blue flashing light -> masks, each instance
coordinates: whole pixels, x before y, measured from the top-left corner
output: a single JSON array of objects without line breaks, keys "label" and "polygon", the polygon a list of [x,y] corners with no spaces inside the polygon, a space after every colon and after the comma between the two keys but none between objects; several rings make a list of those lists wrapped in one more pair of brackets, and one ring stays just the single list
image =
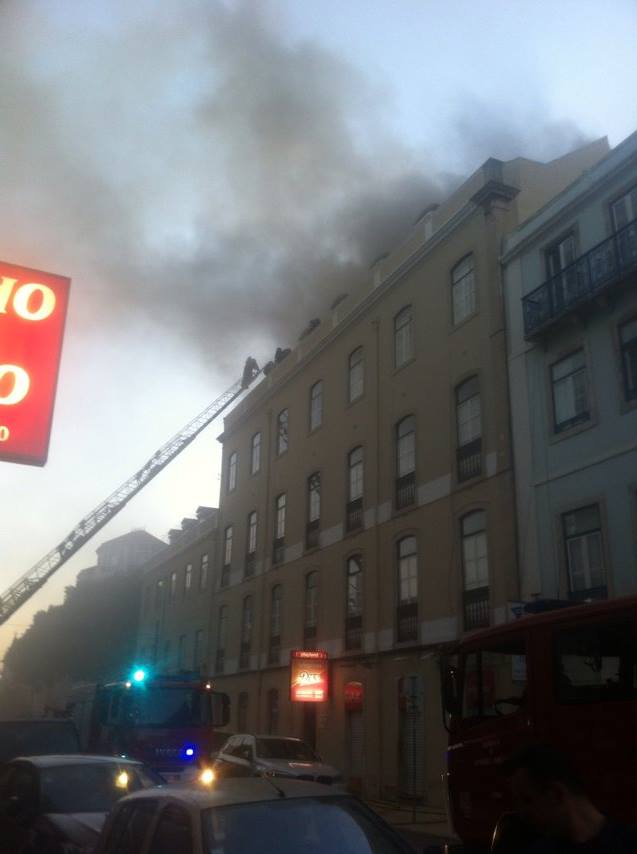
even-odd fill
[{"label": "blue flashing light", "polygon": [[195,748],[186,748],[186,750],[185,752],[187,757],[193,757],[195,752],[194,749]]},{"label": "blue flashing light", "polygon": [[133,681],[139,684],[143,682],[146,678],[146,672],[143,668],[139,668],[133,671],[132,677]]},{"label": "blue flashing light", "polygon": [[187,761],[191,761],[195,759],[197,751],[196,745],[190,743],[184,745],[181,752],[182,758]]}]

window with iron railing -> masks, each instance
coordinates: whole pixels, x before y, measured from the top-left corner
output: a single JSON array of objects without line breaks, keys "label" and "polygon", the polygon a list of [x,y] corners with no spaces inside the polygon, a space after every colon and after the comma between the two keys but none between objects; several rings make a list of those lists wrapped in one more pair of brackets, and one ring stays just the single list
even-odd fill
[{"label": "window with iron railing", "polygon": [[363,526],[363,500],[364,478],[364,467],[363,448],[360,446],[353,449],[348,456],[348,502],[346,508],[346,531],[352,531]]},{"label": "window with iron railing", "polygon": [[282,586],[278,584],[271,589],[270,606],[270,627],[268,651],[268,664],[279,664],[281,641],[282,598]]},{"label": "window with iron railing", "polygon": [[490,624],[490,606],[489,575],[486,521],[486,512],[476,511],[464,516],[460,521],[462,546],[463,584],[464,626],[466,631],[485,626]]},{"label": "window with iron railing", "polygon": [[398,587],[396,625],[396,638],[398,642],[414,641],[418,639],[418,562],[416,537],[409,535],[400,539],[397,544],[397,583]]},{"label": "window with iron railing", "polygon": [[285,493],[281,493],[275,500],[275,536],[273,544],[273,563],[280,563],[284,561],[285,547],[286,513],[286,507],[287,501]]},{"label": "window with iron railing", "polygon": [[356,650],[361,649],[362,643],[363,588],[362,558],[358,555],[348,558],[346,568],[346,614],[345,637],[345,648],[349,650]]},{"label": "window with iron railing", "polygon": [[351,353],[349,358],[348,373],[348,401],[352,403],[363,395],[364,389],[364,355],[362,347],[359,347]]},{"label": "window with iron railing", "polygon": [[399,421],[395,428],[396,438],[396,508],[401,509],[415,503],[416,465],[416,437],[415,418],[412,414]]},{"label": "window with iron railing", "polygon": [[478,381],[478,377],[472,377],[457,387],[456,391],[457,451],[457,478],[460,483],[481,474],[482,450],[481,425],[481,401]]},{"label": "window with iron railing", "polygon": [[622,369],[624,393],[626,401],[637,401],[637,315],[629,320],[621,324],[618,331],[619,335]]},{"label": "window with iron railing", "polygon": [[245,669],[249,667],[250,663],[250,653],[252,637],[253,619],[253,601],[252,596],[246,596],[243,601],[240,650],[239,665],[240,669]]},{"label": "window with iron railing", "polygon": [[244,577],[250,577],[255,573],[256,559],[257,535],[257,529],[258,519],[256,511],[252,511],[248,516],[247,525],[247,532],[246,555],[244,569]]},{"label": "window with iron railing", "polygon": [[563,514],[562,519],[569,585],[569,595],[572,600],[601,599],[607,598],[607,589],[601,518],[598,504],[594,504]]}]

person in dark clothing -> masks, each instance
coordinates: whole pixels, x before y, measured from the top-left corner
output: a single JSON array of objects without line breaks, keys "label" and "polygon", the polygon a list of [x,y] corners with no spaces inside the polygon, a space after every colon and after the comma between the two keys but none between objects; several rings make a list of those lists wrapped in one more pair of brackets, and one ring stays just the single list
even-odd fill
[{"label": "person in dark clothing", "polygon": [[515,809],[522,819],[541,835],[525,849],[528,854],[627,854],[637,854],[637,827],[630,828],[615,822],[602,814],[590,800],[577,774],[562,754],[546,746],[536,745],[520,750],[505,762],[504,767],[510,779]]}]

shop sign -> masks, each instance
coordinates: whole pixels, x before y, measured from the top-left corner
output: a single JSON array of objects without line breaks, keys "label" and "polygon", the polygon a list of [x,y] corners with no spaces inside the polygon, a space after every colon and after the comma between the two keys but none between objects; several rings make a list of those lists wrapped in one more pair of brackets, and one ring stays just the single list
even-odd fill
[{"label": "shop sign", "polygon": [[328,657],[327,652],[320,650],[293,650],[290,655],[290,697],[293,702],[324,702],[328,695]]}]

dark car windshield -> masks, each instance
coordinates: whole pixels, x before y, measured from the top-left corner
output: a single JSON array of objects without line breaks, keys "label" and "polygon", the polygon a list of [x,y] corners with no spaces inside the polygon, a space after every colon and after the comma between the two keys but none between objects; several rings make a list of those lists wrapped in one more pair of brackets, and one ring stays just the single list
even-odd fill
[{"label": "dark car windshield", "polygon": [[257,757],[271,759],[278,759],[290,761],[318,761],[318,757],[311,749],[308,745],[303,742],[290,739],[262,738],[256,738],[256,745]]},{"label": "dark car windshield", "polygon": [[123,796],[137,790],[151,787],[162,783],[162,779],[149,770],[138,765],[102,762],[93,764],[86,763],[42,768],[40,772],[42,811],[55,813],[107,812]]},{"label": "dark car windshield", "polygon": [[210,693],[196,689],[175,687],[165,688],[148,687],[133,693],[127,693],[125,700],[125,719],[136,726],[181,727],[197,726],[211,723],[211,700]]},{"label": "dark car windshield", "polygon": [[203,815],[205,850],[209,854],[221,851],[225,854],[270,854],[274,850],[279,854],[324,854],[328,852],[347,852],[351,854],[394,854],[411,850],[406,845],[364,807],[350,798],[292,798],[273,801],[237,805],[208,809]]},{"label": "dark car windshield", "polygon": [[32,756],[46,754],[61,754],[78,753],[80,749],[77,733],[72,723],[56,721],[17,721],[13,722],[0,722],[0,763],[18,756]]}]

